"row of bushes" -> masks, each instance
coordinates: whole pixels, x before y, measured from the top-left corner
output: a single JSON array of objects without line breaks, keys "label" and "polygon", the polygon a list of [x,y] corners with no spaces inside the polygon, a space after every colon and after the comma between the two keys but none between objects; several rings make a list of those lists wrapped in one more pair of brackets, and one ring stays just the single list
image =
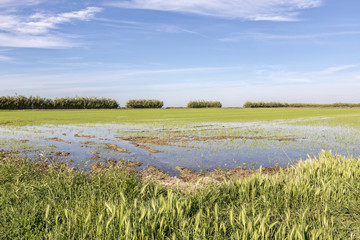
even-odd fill
[{"label": "row of bushes", "polygon": [[2,96],[0,99],[0,109],[101,109],[118,108],[119,104],[115,100],[107,98],[85,97],[77,97],[69,98],[71,97],[51,99],[39,97],[38,96],[34,97],[32,96],[28,97],[24,96]]},{"label": "row of bushes", "polygon": [[291,108],[299,108],[318,107],[360,107],[360,103],[343,103],[323,104],[316,104],[296,103],[290,103],[270,102],[246,102],[243,106],[243,108],[284,108],[288,107]]},{"label": "row of bushes", "polygon": [[217,101],[207,101],[201,100],[203,101],[190,101],[187,105],[188,108],[221,108],[222,106],[221,102]]},{"label": "row of bushes", "polygon": [[[85,97],[67,97],[51,99],[47,98],[43,98],[38,96],[32,96],[28,97],[20,95],[15,96],[0,96],[0,109],[5,109],[9,110],[14,109],[102,109],[119,108],[120,106],[115,100],[107,98]],[[164,105],[163,101],[152,99],[148,100],[144,99],[138,100],[129,100],[126,104],[126,108],[162,108]],[[217,101],[205,101],[190,101],[187,105],[188,108],[221,108],[222,104]]]},{"label": "row of bushes", "polygon": [[139,100],[129,100],[126,104],[126,108],[162,108],[164,104],[163,101],[155,100],[154,99],[148,100],[143,99]]}]

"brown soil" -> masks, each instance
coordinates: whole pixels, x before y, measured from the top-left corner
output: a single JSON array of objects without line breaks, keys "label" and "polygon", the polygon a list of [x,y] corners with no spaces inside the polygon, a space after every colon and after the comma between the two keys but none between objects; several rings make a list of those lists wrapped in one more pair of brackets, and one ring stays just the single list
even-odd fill
[{"label": "brown soil", "polygon": [[72,167],[70,167],[65,164],[48,163],[42,162],[35,162],[37,163],[33,163],[39,170],[47,172],[52,171],[58,171],[72,173],[76,172],[76,169]]},{"label": "brown soil", "polygon": [[106,162],[111,166],[122,166],[126,167],[135,168],[140,166],[144,163],[140,162],[133,161],[121,160],[107,160]]},{"label": "brown soil", "polygon": [[20,143],[26,143],[30,141],[25,139],[23,140],[19,140]]},{"label": "brown soil", "polygon": [[107,143],[105,144],[107,149],[113,149],[111,150],[122,152],[129,153],[126,149],[118,147],[118,146],[112,143]]},{"label": "brown soil", "polygon": [[95,136],[85,135],[74,134],[74,137],[79,137],[91,139],[89,138],[95,138]]},{"label": "brown soil", "polygon": [[63,140],[56,137],[52,138],[48,138],[48,140],[53,140],[54,141],[61,142],[69,144],[71,144],[71,142],[68,142]]},{"label": "brown soil", "polygon": [[136,147],[146,150],[152,153],[156,153],[163,152],[158,150],[152,149],[144,145],[141,145],[137,143],[134,142],[130,143]]},{"label": "brown soil", "polygon": [[141,145],[138,143],[149,144],[163,145],[172,146],[177,146],[175,143],[183,141],[186,137],[184,136],[180,136],[160,137],[152,137],[141,136],[137,137],[116,137],[122,140],[128,141],[132,143],[134,145]]},{"label": "brown soil", "polygon": [[68,156],[71,154],[68,152],[57,152],[53,155],[58,156]]},{"label": "brown soil", "polygon": [[90,151],[91,154],[96,155],[101,154],[98,152],[94,151]]},{"label": "brown soil", "polygon": [[[228,170],[216,170],[209,172],[198,173],[192,170],[182,167],[175,167],[180,173],[180,178],[170,176],[163,171],[151,165],[148,165],[147,170],[142,171],[139,173],[142,181],[151,181],[159,183],[164,186],[179,187],[183,190],[189,189],[192,190],[199,188],[205,187],[210,184],[218,184],[227,180],[243,179],[252,176],[253,174],[260,173],[260,170],[248,170],[240,167]],[[261,174],[272,175],[278,173],[281,169],[277,166],[273,167],[261,168]]]},{"label": "brown soil", "polygon": [[92,141],[86,141],[84,142],[80,142],[80,144],[87,145],[92,145],[96,143]]},{"label": "brown soil", "polygon": [[219,140],[234,139],[257,140],[262,140],[285,141],[297,141],[297,139],[295,138],[284,136],[285,137],[280,137],[268,136],[270,137],[255,136],[251,137],[247,136],[208,136],[210,137],[204,136],[186,136],[178,135],[180,136],[157,137],[136,136],[132,137],[116,137],[120,139],[131,142],[135,146],[139,147],[142,146],[138,143],[149,144],[163,145],[172,146],[178,146],[180,145],[175,143],[181,143],[193,141],[198,141]]},{"label": "brown soil", "polygon": [[121,160],[107,160],[107,164],[108,162],[109,166],[104,165],[100,163],[91,163],[90,165],[91,169],[91,173],[103,173],[111,169],[120,170],[130,170],[128,171],[134,170],[135,167],[138,167],[142,165],[142,163],[141,162],[137,162]]},{"label": "brown soil", "polygon": [[111,139],[103,138],[99,138],[99,140],[111,141]]},{"label": "brown soil", "polygon": [[98,160],[100,157],[101,156],[95,155],[89,158],[92,160]]}]

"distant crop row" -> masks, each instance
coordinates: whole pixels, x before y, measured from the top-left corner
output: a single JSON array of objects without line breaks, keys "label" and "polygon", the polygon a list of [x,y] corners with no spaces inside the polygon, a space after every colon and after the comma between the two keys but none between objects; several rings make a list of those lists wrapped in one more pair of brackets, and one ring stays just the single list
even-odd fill
[{"label": "distant crop row", "polygon": [[140,100],[129,100],[126,104],[126,108],[162,108],[164,104],[163,101],[161,101],[153,99],[149,100],[142,99]]},{"label": "distant crop row", "polygon": [[[116,100],[108,98],[86,97],[65,97],[52,99],[35,96],[25,97],[27,96],[18,95],[16,96],[0,96],[0,109],[12,110],[21,109],[106,109],[119,108],[120,106]],[[130,100],[126,103],[126,108],[134,109],[137,108],[161,108],[164,106],[164,102],[159,100],[153,99],[140,99],[138,100],[134,99]],[[203,100],[199,101],[190,101],[187,105],[188,108],[221,108],[222,104],[217,101],[206,101]]]},{"label": "distant crop row", "polygon": [[0,109],[101,109],[118,108],[119,104],[115,100],[107,98],[85,97],[77,97],[69,98],[71,97],[51,99],[39,97],[38,96],[34,97],[32,96],[28,97],[22,96],[2,96],[0,99]]},{"label": "distant crop row", "polygon": [[343,103],[323,104],[316,104],[296,103],[290,103],[270,102],[247,102],[242,106],[245,108],[285,108],[289,107],[290,108],[299,108],[318,107],[360,107],[360,103]]},{"label": "distant crop row", "polygon": [[190,101],[187,105],[188,108],[221,108],[222,106],[221,102],[217,101],[207,101],[201,100],[203,101]]}]

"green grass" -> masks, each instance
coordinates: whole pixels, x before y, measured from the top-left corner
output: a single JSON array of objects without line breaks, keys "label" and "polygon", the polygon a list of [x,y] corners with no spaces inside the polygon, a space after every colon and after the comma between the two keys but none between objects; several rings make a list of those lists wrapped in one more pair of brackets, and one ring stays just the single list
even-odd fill
[{"label": "green grass", "polygon": [[0,239],[7,239],[360,239],[360,163],[359,159],[336,156],[324,151],[318,158],[303,162],[287,171],[273,176],[257,175],[245,180],[232,181],[219,186],[211,186],[195,192],[185,192],[164,188],[158,185],[141,183],[135,175],[125,171],[109,171],[103,174],[90,176],[85,173],[54,170],[42,171],[38,164],[29,164],[21,159],[0,157]]},{"label": "green grass", "polygon": [[[329,108],[273,109],[247,109],[231,108],[229,109],[139,109],[129,110],[125,109],[111,110],[28,110],[6,111],[0,111],[0,125],[28,125],[51,124],[72,124],[95,123],[142,123],[155,122],[167,124],[170,123],[210,122],[241,122],[262,121],[285,120],[305,119],[309,118],[308,123],[350,124],[360,128],[360,108]],[[331,118],[325,120],[317,119],[313,119],[327,117]]]}]

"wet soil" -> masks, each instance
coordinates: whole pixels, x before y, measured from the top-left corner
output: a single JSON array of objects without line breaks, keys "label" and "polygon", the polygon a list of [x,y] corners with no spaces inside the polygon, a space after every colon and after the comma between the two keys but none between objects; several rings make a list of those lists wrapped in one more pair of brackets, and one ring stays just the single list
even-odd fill
[{"label": "wet soil", "polygon": [[122,140],[128,141],[135,145],[141,145],[138,143],[149,144],[163,145],[172,146],[179,146],[175,143],[181,143],[193,141],[199,141],[220,140],[235,139],[256,140],[261,140],[284,141],[297,141],[296,138],[284,136],[285,137],[268,136],[270,137],[256,136],[251,137],[247,136],[203,136],[205,137],[199,136],[177,136],[157,137],[135,136],[133,137],[116,137]]},{"label": "wet soil", "polygon": [[144,145],[141,145],[137,143],[133,142],[129,144],[135,145],[134,146],[145,150],[152,153],[156,153],[163,152],[158,150],[152,149]]},{"label": "wet soil", "polygon": [[244,179],[249,177],[257,173],[269,175],[273,175],[281,171],[278,166],[272,167],[268,167],[255,170],[251,170],[238,167],[233,169],[225,170],[216,170],[208,172],[203,172],[199,173],[187,168],[181,167],[179,166],[175,169],[180,172],[179,178],[170,176],[163,171],[151,165],[147,165],[147,170],[144,170],[139,173],[141,178],[143,182],[150,181],[157,182],[164,186],[179,187],[184,190],[187,189],[192,189],[201,188],[206,186],[210,184],[218,184],[229,180]]},{"label": "wet soil", "polygon": [[71,144],[71,142],[65,141],[56,137],[52,138],[48,138],[48,140],[51,140],[64,143]]},{"label": "wet soil", "polygon": [[55,152],[55,154],[53,155],[58,156],[68,156],[71,154],[68,152]]},{"label": "wet soil", "polygon": [[90,139],[93,138],[95,138],[95,136],[88,135],[84,135],[74,134],[74,137],[78,137]]},{"label": "wet soil", "polygon": [[[212,184],[219,184],[229,180],[244,179],[258,173],[269,175],[273,175],[280,172],[281,169],[288,170],[277,166],[273,167],[267,167],[259,169],[247,169],[239,167],[226,170],[217,170],[206,172],[196,172],[187,168],[178,166],[176,169],[180,173],[179,177],[173,177],[169,175],[162,170],[152,165],[148,165],[146,170],[135,170],[135,168],[141,166],[141,162],[122,160],[107,160],[106,163],[95,162],[90,164],[91,170],[90,174],[103,173],[112,169],[125,170],[132,174],[137,174],[143,182],[155,182],[164,186],[180,188],[182,190],[192,190],[205,187]],[[28,164],[33,164],[42,171],[49,171],[53,170],[60,171],[65,171],[70,173],[77,170],[65,163],[32,162]],[[0,150],[0,160],[1,160],[7,157],[11,157],[14,152]],[[63,154],[65,153],[61,152],[59,153]]]},{"label": "wet soil", "polygon": [[107,149],[111,149],[115,151],[127,153],[130,153],[125,149],[120,147],[115,144],[111,143],[107,143],[105,144]]}]

